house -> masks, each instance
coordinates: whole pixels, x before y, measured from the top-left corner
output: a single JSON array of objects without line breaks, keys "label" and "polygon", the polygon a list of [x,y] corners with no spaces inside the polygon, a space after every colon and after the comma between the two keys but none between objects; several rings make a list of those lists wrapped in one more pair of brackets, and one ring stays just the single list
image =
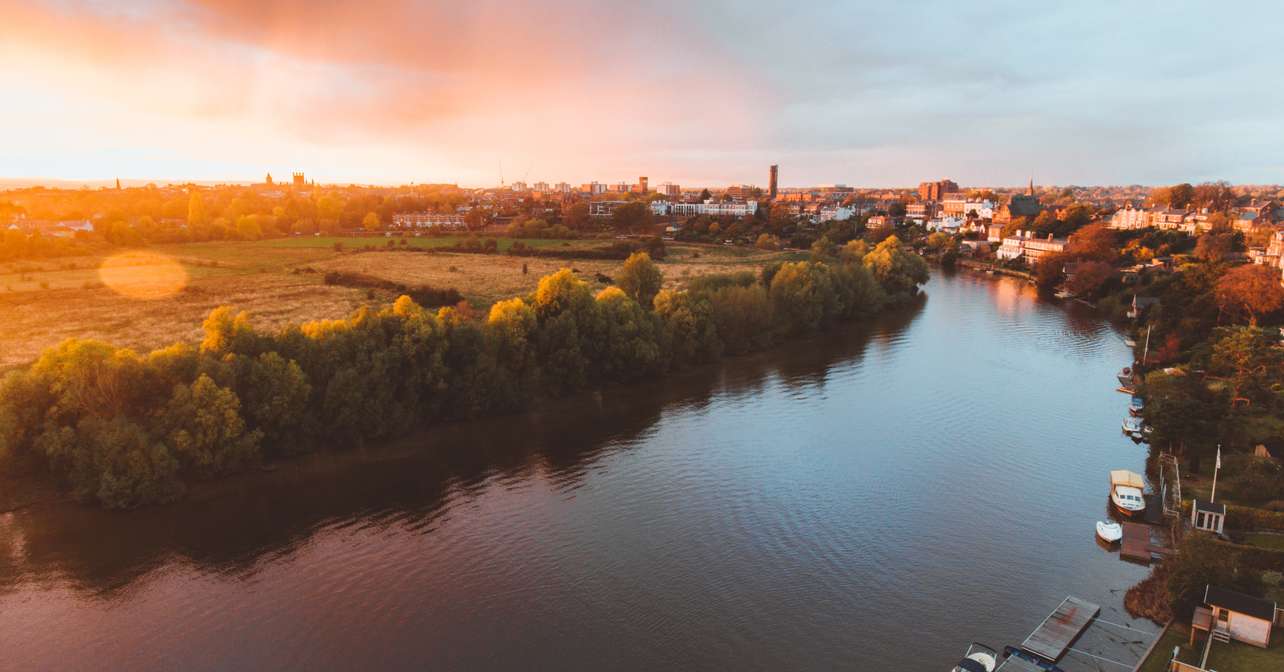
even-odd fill
[{"label": "house", "polygon": [[1168,207],[1160,210],[1153,211],[1151,217],[1153,227],[1165,230],[1178,230],[1182,229],[1183,225],[1191,214],[1188,210]]},{"label": "house", "polygon": [[1192,641],[1196,630],[1205,630],[1215,640],[1225,642],[1233,640],[1264,648],[1269,648],[1272,627],[1276,618],[1278,605],[1274,601],[1254,597],[1229,589],[1207,585],[1204,596],[1204,606],[1196,608],[1192,622]]},{"label": "house", "polygon": [[884,215],[875,215],[868,218],[866,225],[868,229],[873,230],[892,228],[892,222],[890,218]]},{"label": "house", "polygon": [[1195,499],[1192,508],[1191,524],[1196,529],[1210,532],[1221,535],[1223,531],[1226,514],[1226,506],[1222,504]]},{"label": "house", "polygon": [[1003,233],[1004,225],[1000,223],[992,223],[986,226],[986,238],[987,242],[995,243],[1003,241]]},{"label": "house", "polygon": [[1109,228],[1119,230],[1133,230],[1147,228],[1151,227],[1151,213],[1147,210],[1135,208],[1128,204],[1128,206],[1115,212],[1110,221]]},{"label": "house", "polygon": [[1021,258],[1031,265],[1037,264],[1041,258],[1051,254],[1063,252],[1068,244],[1068,239],[1055,239],[1051,233],[1045,238],[1036,238],[1031,231],[1017,231],[1015,235],[1003,238],[1001,245],[996,254],[1001,259],[1014,259]]}]

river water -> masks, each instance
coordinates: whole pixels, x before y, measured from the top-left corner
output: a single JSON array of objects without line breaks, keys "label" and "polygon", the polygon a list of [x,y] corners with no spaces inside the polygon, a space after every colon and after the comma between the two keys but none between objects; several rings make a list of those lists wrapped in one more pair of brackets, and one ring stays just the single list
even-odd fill
[{"label": "river water", "polygon": [[1129,351],[1111,327],[1087,310],[1042,302],[1015,280],[936,273],[922,305],[878,321],[655,383],[579,396],[526,415],[443,427],[396,446],[307,460],[231,481],[173,506],[119,514],[57,503],[0,515],[0,669],[762,669],[948,670],[972,639],[999,646],[1018,643],[1069,593],[1104,605],[1103,617],[1132,624],[1119,609],[1123,591],[1147,573],[1096,544],[1093,523],[1106,515],[1109,469],[1143,470],[1145,451],[1119,434],[1127,399],[1115,391],[1115,371],[1129,361]]}]

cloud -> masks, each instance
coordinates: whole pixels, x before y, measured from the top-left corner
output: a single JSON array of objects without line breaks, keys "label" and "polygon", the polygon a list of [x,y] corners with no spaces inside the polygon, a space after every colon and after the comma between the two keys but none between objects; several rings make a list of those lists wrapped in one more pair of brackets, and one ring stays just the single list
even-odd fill
[{"label": "cloud", "polygon": [[35,170],[90,171],[142,177],[251,178],[268,169],[302,168],[332,181],[495,181],[502,162],[510,179],[618,179],[642,174],[689,183],[762,182],[765,164],[782,163],[786,183],[910,184],[925,176],[951,174],[963,182],[1021,183],[1031,171],[1047,182],[1165,181],[1221,177],[1260,181],[1284,145],[1280,119],[1284,93],[1272,83],[1284,58],[1268,39],[1210,40],[1211,30],[1279,32],[1282,11],[1269,5],[1238,13],[1203,4],[1030,6],[1026,3],[811,3],[558,0],[550,3],[373,0],[358,3],[201,0],[182,2],[0,2],[0,56],[15,66],[0,74],[0,84],[24,103],[0,109],[1,174],[28,176]]}]

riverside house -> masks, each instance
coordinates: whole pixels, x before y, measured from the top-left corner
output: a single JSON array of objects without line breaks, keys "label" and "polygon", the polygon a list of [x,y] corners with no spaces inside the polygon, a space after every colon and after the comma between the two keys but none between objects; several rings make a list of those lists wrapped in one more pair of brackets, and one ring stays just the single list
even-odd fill
[{"label": "riverside house", "polygon": [[1223,642],[1236,641],[1269,649],[1272,627],[1278,615],[1276,603],[1270,600],[1254,597],[1229,589],[1207,585],[1204,596],[1204,606],[1196,607],[1192,621],[1192,641],[1196,630],[1203,630],[1216,640]]},{"label": "riverside house", "polygon": [[1068,244],[1068,239],[1059,239],[1050,234],[1045,238],[1035,237],[1031,231],[1017,231],[1015,235],[1004,238],[997,254],[998,258],[1007,260],[1021,258],[1032,266],[1037,264],[1042,257],[1052,254],[1063,252]]}]

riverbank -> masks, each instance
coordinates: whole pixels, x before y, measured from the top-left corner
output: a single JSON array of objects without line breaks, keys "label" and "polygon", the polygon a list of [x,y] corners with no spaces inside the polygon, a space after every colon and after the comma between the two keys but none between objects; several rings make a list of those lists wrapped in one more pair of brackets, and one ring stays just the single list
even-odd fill
[{"label": "riverbank", "polygon": [[533,295],[498,302],[482,321],[464,305],[431,311],[406,296],[377,311],[363,310],[348,319],[309,323],[274,333],[256,330],[245,315],[220,307],[206,319],[199,351],[181,344],[143,355],[97,342],[68,341],[45,353],[31,369],[6,377],[0,399],[7,459],[68,483],[77,499],[119,508],[176,500],[190,484],[227,476],[289,455],[377,443],[403,436],[433,420],[480,417],[524,409],[543,397],[559,397],[583,389],[655,378],[730,355],[762,350],[848,321],[868,319],[887,308],[912,300],[927,277],[926,265],[892,237],[858,257],[778,264],[762,272],[702,278],[683,291],[663,290],[663,273],[646,254],[634,254],[621,268],[613,285],[596,293],[568,268],[541,279]]},{"label": "riverbank", "polygon": [[[936,273],[919,305],[657,380],[572,395],[526,413],[440,425],[401,444],[320,453],[266,474],[250,473],[213,483],[221,492],[124,513],[73,504],[33,507],[1,520],[0,641],[23,641],[8,662],[21,669],[198,667],[206,659],[231,667],[413,666],[456,669],[608,666],[614,669],[878,669],[892,659],[907,669],[947,669],[970,640],[1017,643],[1067,594],[1101,604],[1105,619],[1126,624],[1119,596],[1146,571],[1098,548],[1091,527],[1105,508],[1102,475],[1112,468],[1143,470],[1143,454],[1118,432],[1119,396],[1098,383],[1110,379],[1127,352],[1108,325],[1091,313],[1040,301],[1028,284],[1012,279]],[[1005,507],[974,495],[996,473],[1005,473]],[[1018,405],[1029,422],[1005,422]]]}]

